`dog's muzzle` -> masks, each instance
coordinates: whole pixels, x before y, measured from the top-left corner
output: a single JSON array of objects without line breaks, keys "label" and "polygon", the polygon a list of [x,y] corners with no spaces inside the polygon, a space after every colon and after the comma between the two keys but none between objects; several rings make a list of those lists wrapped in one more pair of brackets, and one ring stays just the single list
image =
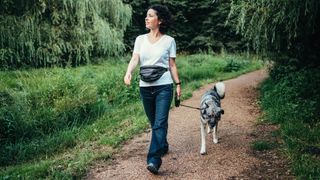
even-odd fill
[{"label": "dog's muzzle", "polygon": [[209,124],[211,127],[211,128],[215,127],[216,123],[221,119],[221,115],[224,114],[224,110],[222,109],[219,110],[219,111],[215,113],[212,117],[209,117]]},{"label": "dog's muzzle", "polygon": [[206,107],[207,108],[204,108],[200,111],[201,113],[202,118],[208,120],[209,125],[210,123],[210,125],[212,129],[221,118],[221,115],[224,114],[224,110],[216,105],[213,101],[209,101],[204,103]]}]

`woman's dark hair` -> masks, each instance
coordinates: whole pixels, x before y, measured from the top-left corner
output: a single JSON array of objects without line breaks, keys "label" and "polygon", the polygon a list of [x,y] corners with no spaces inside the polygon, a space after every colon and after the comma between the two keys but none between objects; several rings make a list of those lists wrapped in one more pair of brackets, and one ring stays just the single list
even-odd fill
[{"label": "woman's dark hair", "polygon": [[167,7],[163,5],[160,5],[156,4],[158,5],[153,5],[148,8],[148,9],[152,9],[156,11],[156,16],[157,14],[158,18],[161,22],[159,29],[160,32],[162,33],[166,33],[168,30],[171,24],[171,14]]}]

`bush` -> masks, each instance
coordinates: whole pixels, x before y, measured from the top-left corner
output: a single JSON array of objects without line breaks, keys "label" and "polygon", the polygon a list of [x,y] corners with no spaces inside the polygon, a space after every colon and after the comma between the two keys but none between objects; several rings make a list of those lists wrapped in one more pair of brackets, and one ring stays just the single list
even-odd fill
[{"label": "bush", "polygon": [[311,69],[301,69],[294,72],[295,66],[280,66],[278,63],[271,72],[270,77],[263,83],[262,88],[261,104],[266,114],[267,119],[280,124],[281,130],[281,134],[287,146],[290,157],[293,161],[293,168],[298,178],[305,179],[313,179],[320,176],[320,163],[319,158],[312,156],[311,151],[306,151],[306,148],[311,147],[315,147],[312,149],[319,149],[320,138],[320,85],[320,72],[317,68]]},{"label": "bush", "polygon": [[301,120],[306,123],[315,124],[319,122],[318,113],[320,110],[320,90],[318,85],[320,82],[320,74],[317,69],[313,69],[309,70],[304,69],[299,71],[290,73],[285,76],[278,81],[271,78],[265,82],[262,87],[263,97],[263,106],[266,110],[270,110],[274,113],[269,113],[272,117],[271,119],[281,122],[282,120],[291,118]]},{"label": "bush", "polygon": [[223,71],[226,72],[234,72],[238,71],[243,68],[250,64],[248,60],[246,60],[240,59],[242,60],[236,59],[238,60],[228,57],[226,63],[227,61],[227,65],[224,67]]}]

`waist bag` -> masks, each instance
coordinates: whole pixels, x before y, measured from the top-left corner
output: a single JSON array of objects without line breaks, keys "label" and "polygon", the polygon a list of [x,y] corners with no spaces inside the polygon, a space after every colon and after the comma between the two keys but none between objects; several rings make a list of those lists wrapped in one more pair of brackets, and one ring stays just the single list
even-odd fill
[{"label": "waist bag", "polygon": [[158,80],[167,70],[168,72],[168,68],[163,67],[159,66],[151,65],[149,66],[141,66],[140,69],[140,77],[142,81],[147,82],[152,82]]}]

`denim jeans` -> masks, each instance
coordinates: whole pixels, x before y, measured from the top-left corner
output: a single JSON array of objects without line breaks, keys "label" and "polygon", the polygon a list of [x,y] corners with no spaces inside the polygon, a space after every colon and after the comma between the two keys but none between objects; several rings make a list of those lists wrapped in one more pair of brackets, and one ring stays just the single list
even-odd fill
[{"label": "denim jeans", "polygon": [[148,118],[151,125],[152,131],[152,136],[148,154],[147,159],[147,163],[151,163],[155,164],[159,168],[162,162],[161,157],[165,152],[168,148],[167,136],[168,126],[168,119],[169,111],[173,95],[173,84],[169,84],[165,85],[146,87],[140,87],[140,94],[143,104],[145,112]]}]

